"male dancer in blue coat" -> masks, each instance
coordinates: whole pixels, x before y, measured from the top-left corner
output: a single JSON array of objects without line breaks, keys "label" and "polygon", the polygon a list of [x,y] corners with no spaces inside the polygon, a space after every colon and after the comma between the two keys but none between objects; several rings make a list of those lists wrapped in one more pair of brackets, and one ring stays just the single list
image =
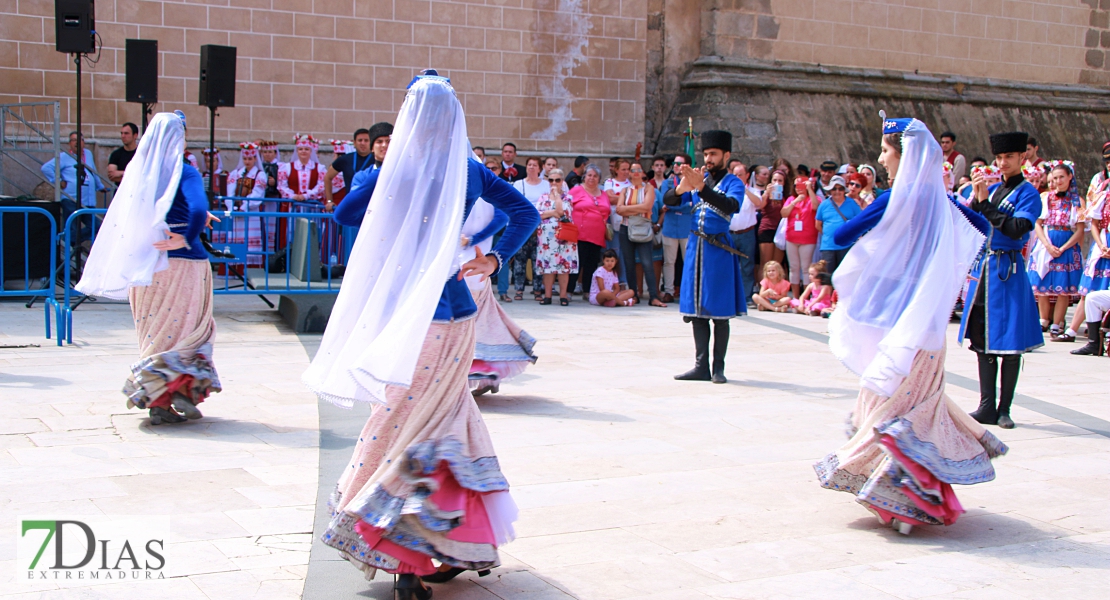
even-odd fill
[{"label": "male dancer in blue coat", "polygon": [[[701,139],[705,167],[696,169],[686,164],[675,169],[680,178],[679,184],[665,193],[663,203],[668,206],[679,206],[683,194],[692,191],[694,206],[686,252],[680,298],[680,311],[686,322],[692,323],[696,352],[695,366],[692,370],[674,377],[678,380],[700,380],[722,384],[728,382],[723,371],[730,330],[729,319],[746,314],[746,300],[742,286],[738,250],[734,249],[728,234],[731,216],[738,211],[744,196],[744,184],[735,176],[727,172],[726,166],[731,156],[732,135],[728,131],[713,130],[702,133]],[[709,363],[710,319],[714,322],[712,372]]]},{"label": "male dancer in blue coat", "polygon": [[[970,415],[982,424],[995,424],[1007,429],[1015,427],[1009,415],[1021,366],[1021,355],[1043,345],[1036,304],[1027,276],[1022,251],[1043,208],[1037,188],[1024,180],[1021,169],[1028,138],[1025,132],[991,134],[990,141],[997,165],[1002,172],[1003,181],[988,187],[981,173],[972,174],[973,198],[969,208],[982,214],[991,224],[985,245],[971,270],[966,304],[961,323],[959,342],[966,337],[977,356],[981,396],[980,407]],[[996,405],[996,383],[997,379],[1001,361],[1001,392]]]}]

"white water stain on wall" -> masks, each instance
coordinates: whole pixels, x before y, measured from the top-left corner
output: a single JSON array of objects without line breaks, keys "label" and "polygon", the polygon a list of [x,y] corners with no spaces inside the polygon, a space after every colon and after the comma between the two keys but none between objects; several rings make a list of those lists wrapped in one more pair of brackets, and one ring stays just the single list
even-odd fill
[{"label": "white water stain on wall", "polygon": [[554,140],[568,130],[567,124],[572,117],[572,106],[574,99],[565,84],[567,78],[571,76],[574,69],[586,59],[585,51],[588,44],[588,35],[592,25],[584,9],[585,0],[557,0],[557,19],[545,19],[539,23],[539,33],[555,35],[555,58],[553,78],[540,84],[540,98],[551,107],[544,116],[550,121],[545,129],[533,132],[531,138],[537,140]]}]

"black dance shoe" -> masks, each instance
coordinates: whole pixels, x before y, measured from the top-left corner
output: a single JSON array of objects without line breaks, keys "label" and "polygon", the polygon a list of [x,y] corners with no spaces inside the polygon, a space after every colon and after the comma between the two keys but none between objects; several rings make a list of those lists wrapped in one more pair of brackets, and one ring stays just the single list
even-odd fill
[{"label": "black dance shoe", "polygon": [[[444,571],[438,571],[431,575],[425,576],[421,576],[421,580],[428,583],[446,583],[466,571],[464,568],[453,567]],[[478,571],[477,573],[480,578],[490,574],[490,569]]]},{"label": "black dance shoe", "polygon": [[423,584],[420,578],[413,574],[399,574],[394,588],[396,600],[431,600],[432,596],[432,590]]},{"label": "black dance shoe", "polygon": [[712,376],[708,369],[703,367],[696,367],[684,373],[674,376],[674,380],[687,381],[712,381]]},{"label": "black dance shoe", "polygon": [[157,407],[149,409],[150,422],[152,426],[159,425],[165,423],[180,423],[186,421],[186,418],[178,414],[171,409]]},{"label": "black dance shoe", "polygon": [[722,371],[718,371],[713,373],[711,379],[712,383],[717,384],[723,384],[727,383],[727,379],[724,375]]},{"label": "black dance shoe", "polygon": [[1008,413],[999,413],[997,420],[997,424],[1000,428],[1005,429],[1013,429],[1015,426],[1015,424]]},{"label": "black dance shoe", "polygon": [[978,409],[969,415],[978,422],[985,425],[994,425],[998,423],[998,415],[995,403],[992,399],[982,399]]}]

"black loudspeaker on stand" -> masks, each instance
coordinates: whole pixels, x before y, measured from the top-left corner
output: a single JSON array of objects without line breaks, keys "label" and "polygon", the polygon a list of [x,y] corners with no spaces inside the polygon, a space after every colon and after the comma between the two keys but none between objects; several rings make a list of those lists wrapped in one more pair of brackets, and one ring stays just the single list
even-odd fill
[{"label": "black loudspeaker on stand", "polygon": [[125,41],[126,53],[126,76],[125,93],[127,102],[140,103],[142,107],[142,130],[145,131],[148,123],[148,117],[152,112],[152,107],[158,100],[158,40],[128,39]]},{"label": "black loudspeaker on stand", "polygon": [[[213,45],[202,45],[200,53],[200,66],[199,105],[208,107],[210,111],[210,132],[209,148],[215,148],[214,134],[217,106],[235,107],[236,61],[237,47]],[[216,158],[214,153],[209,153],[208,164],[209,178],[215,177]],[[215,200],[211,184],[207,188],[211,205]]]},{"label": "black loudspeaker on stand", "polygon": [[[77,178],[77,187],[75,192],[77,206],[82,207],[81,196],[86,174],[85,170],[82,138],[82,59],[96,50],[98,36],[95,30],[95,5],[93,0],[55,0],[55,15],[56,51],[72,55],[76,68],[76,104],[75,127],[78,137]],[[99,60],[99,55],[93,63]]]}]

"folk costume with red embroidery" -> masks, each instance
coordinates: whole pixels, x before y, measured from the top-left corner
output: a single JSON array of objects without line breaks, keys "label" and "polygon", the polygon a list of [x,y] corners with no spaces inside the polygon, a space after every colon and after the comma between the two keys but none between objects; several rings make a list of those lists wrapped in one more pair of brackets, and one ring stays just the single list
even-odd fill
[{"label": "folk costume with red embroidery", "polygon": [[318,141],[309,134],[298,134],[295,138],[296,155],[290,163],[282,164],[278,171],[278,189],[282,198],[300,201],[310,201],[321,202],[324,196],[324,184],[326,173],[325,167],[319,163],[317,155]]}]

